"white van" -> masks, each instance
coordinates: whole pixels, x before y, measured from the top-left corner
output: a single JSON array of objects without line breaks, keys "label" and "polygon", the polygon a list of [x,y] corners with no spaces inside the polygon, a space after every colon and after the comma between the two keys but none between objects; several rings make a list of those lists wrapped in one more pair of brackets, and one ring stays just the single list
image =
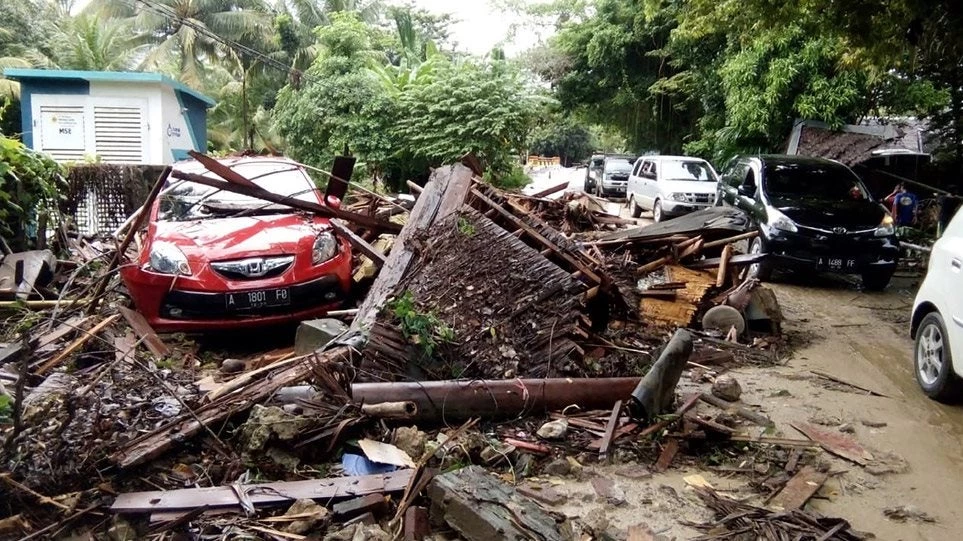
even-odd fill
[{"label": "white van", "polygon": [[716,199],[718,176],[709,163],[699,158],[682,156],[643,156],[636,161],[627,184],[627,204],[633,217],[639,217],[643,210],[651,210],[656,222],[714,205]]}]

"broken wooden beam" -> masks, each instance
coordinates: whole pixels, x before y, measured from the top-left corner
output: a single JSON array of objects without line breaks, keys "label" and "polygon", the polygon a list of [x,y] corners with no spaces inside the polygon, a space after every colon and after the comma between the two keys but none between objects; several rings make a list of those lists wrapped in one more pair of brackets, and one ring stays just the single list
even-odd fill
[{"label": "broken wooden beam", "polygon": [[705,243],[703,248],[707,249],[730,244],[743,240],[751,239],[757,237],[759,233],[758,231],[752,231],[746,233]]},{"label": "broken wooden beam", "polygon": [[723,249],[720,258],[716,282],[716,287],[720,288],[725,285],[729,263],[732,257],[732,244],[726,244]]},{"label": "broken wooden beam", "polygon": [[674,438],[668,438],[653,469],[656,473],[661,473],[666,471],[679,451],[680,447],[680,443],[678,439],[673,437]]},{"label": "broken wooden beam", "polygon": [[358,404],[369,405],[387,402],[413,402],[417,409],[412,420],[439,421],[477,417],[488,418],[509,418],[524,414],[558,411],[574,403],[584,409],[609,409],[619,398],[627,398],[641,379],[636,377],[623,378],[572,378],[497,380],[463,380],[408,382],[354,383],[351,387],[352,400]]},{"label": "broken wooden beam", "polygon": [[120,314],[113,314],[100,322],[88,331],[82,331],[83,334],[54,357],[40,365],[34,372],[37,375],[42,375],[58,365],[68,356],[80,348],[90,340],[96,336],[99,332],[119,318]]},{"label": "broken wooden beam", "polygon": [[789,425],[817,443],[825,450],[830,453],[860,465],[864,466],[874,459],[873,455],[859,444],[856,440],[844,434],[821,429],[808,423],[796,422]]},{"label": "broken wooden beam", "polygon": [[811,466],[806,466],[788,481],[781,491],[774,496],[768,503],[768,507],[782,511],[791,511],[802,508],[805,504],[822,486],[828,478],[827,474],[819,472]]},{"label": "broken wooden beam", "polygon": [[622,408],[622,400],[617,400],[612,410],[612,412],[606,424],[605,431],[600,443],[599,450],[600,460],[605,461],[608,457],[608,453],[613,442],[614,436],[618,423]]},{"label": "broken wooden beam", "polygon": [[747,409],[726,401],[707,393],[703,393],[700,397],[701,400],[725,411],[732,411],[737,415],[758,425],[767,427],[773,425],[773,422],[768,418],[760,414],[751,411]]},{"label": "broken wooden beam", "polygon": [[211,157],[191,149],[188,154],[211,172],[228,182],[248,187],[253,187],[257,188],[257,185],[250,180],[235,171],[228,166]]},{"label": "broken wooden beam", "polygon": [[256,507],[284,505],[300,499],[312,499],[326,503],[332,499],[344,499],[371,494],[378,494],[404,491],[411,478],[413,470],[405,469],[383,474],[296,481],[210,487],[128,493],[118,495],[110,509],[116,513],[149,513],[167,511],[187,511],[204,506],[213,509],[227,508],[242,511],[242,500]]},{"label": "broken wooden beam", "polygon": [[542,198],[556,193],[565,190],[569,185],[569,181],[564,182],[559,184],[532,194],[528,197],[537,198]]},{"label": "broken wooden beam", "polygon": [[[750,265],[764,260],[769,254],[762,253],[760,254],[741,254],[732,256],[728,261],[729,265],[740,266]],[[709,258],[686,265],[690,268],[697,269],[704,269],[715,268],[719,266],[722,260],[721,256],[720,258]]]},{"label": "broken wooden beam", "polygon": [[160,338],[144,317],[140,313],[125,307],[119,307],[118,310],[130,326],[151,352],[154,355],[159,358],[166,358],[170,353],[170,349]]},{"label": "broken wooden beam", "polygon": [[380,251],[352,231],[344,224],[337,219],[331,219],[329,222],[333,229],[348,240],[351,245],[362,253],[372,261],[377,268],[381,268],[385,263],[386,258]]},{"label": "broken wooden beam", "polygon": [[477,466],[472,466],[435,477],[429,486],[428,493],[431,502],[430,515],[435,523],[446,523],[468,541],[512,541],[518,539],[538,539],[542,541],[560,541],[571,538],[571,532],[563,533],[563,523],[559,523],[553,516],[510,486],[494,477],[486,470]]},{"label": "broken wooden beam", "polygon": [[[231,416],[251,408],[254,404],[265,400],[279,389],[302,381],[312,376],[312,362],[308,362],[309,357],[291,359],[291,363],[276,367],[264,372],[260,379],[249,382],[240,390],[223,396],[193,411],[184,413],[161,425],[150,432],[128,442],[110,457],[111,461],[121,468],[126,468],[140,464],[159,456],[176,445],[193,437],[211,425],[227,420]],[[315,360],[313,364],[317,367],[350,355],[351,348],[343,346],[314,355]]]},{"label": "broken wooden beam", "polygon": [[322,216],[338,218],[358,224],[367,228],[396,233],[400,231],[402,227],[397,224],[366,215],[343,210],[290,196],[280,195],[259,187],[249,187],[229,182],[216,180],[202,175],[175,170],[170,173],[172,177],[230,192],[235,193],[294,208]]}]

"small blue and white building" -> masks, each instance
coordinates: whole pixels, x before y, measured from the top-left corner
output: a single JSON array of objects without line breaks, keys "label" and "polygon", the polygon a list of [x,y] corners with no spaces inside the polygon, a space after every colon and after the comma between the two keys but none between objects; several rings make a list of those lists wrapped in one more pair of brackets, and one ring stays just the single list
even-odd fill
[{"label": "small blue and white building", "polygon": [[95,159],[107,163],[166,165],[187,158],[189,150],[206,151],[207,110],[215,104],[213,100],[168,77],[157,73],[47,70],[33,69],[5,69],[4,76],[9,79],[19,81],[21,86],[22,140],[29,148],[47,153],[59,162],[77,162]]}]

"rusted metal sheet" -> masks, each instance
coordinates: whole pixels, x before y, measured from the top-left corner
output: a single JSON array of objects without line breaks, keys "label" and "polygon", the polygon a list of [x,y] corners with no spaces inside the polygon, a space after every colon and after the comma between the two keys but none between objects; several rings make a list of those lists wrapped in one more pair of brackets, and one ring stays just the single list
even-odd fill
[{"label": "rusted metal sheet", "polygon": [[617,400],[626,399],[641,379],[636,377],[618,378],[578,379],[574,378],[458,381],[395,382],[379,383],[357,383],[352,385],[352,397],[355,402],[365,404],[388,402],[414,402],[417,407],[416,420],[442,420],[465,419],[478,416],[503,418],[563,409],[575,403],[585,409],[610,409]]},{"label": "rusted metal sheet", "polygon": [[319,500],[342,499],[372,494],[404,491],[411,478],[413,470],[405,469],[386,474],[257,484],[184,489],[180,490],[136,492],[119,495],[110,509],[117,513],[142,513],[162,511],[188,510],[204,506],[210,509],[221,508],[242,508],[242,500],[255,506],[268,506],[289,503],[299,499],[310,499]]}]

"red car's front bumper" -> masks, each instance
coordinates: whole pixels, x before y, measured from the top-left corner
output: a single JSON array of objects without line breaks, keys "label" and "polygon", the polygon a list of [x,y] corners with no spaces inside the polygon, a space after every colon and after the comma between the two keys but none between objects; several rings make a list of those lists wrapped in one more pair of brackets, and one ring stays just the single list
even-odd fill
[{"label": "red car's front bumper", "polygon": [[[350,256],[343,261],[332,261],[330,265],[323,265],[325,273],[319,272],[317,277],[294,283],[276,279],[245,282],[228,282],[217,288],[211,288],[208,280],[201,281],[192,277],[165,275],[132,266],[121,268],[121,275],[138,309],[158,332],[195,332],[215,330],[228,330],[294,322],[321,316],[327,312],[340,306],[349,291],[351,278]],[[238,309],[230,306],[230,300],[249,293],[266,291],[274,293],[283,290],[288,297],[288,302],[281,305],[262,305]]]}]

